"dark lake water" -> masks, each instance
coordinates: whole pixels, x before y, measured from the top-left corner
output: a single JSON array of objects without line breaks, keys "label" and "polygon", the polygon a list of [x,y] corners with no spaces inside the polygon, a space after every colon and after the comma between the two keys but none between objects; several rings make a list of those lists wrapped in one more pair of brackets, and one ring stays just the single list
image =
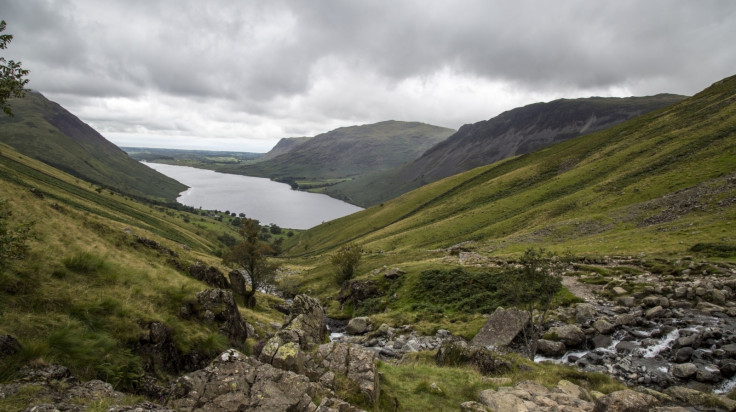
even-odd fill
[{"label": "dark lake water", "polygon": [[360,207],[320,194],[292,190],[289,185],[272,181],[266,178],[261,178],[221,173],[189,167],[144,162],[144,164],[190,187],[187,191],[181,193],[177,200],[184,205],[205,209],[245,213],[246,217],[259,220],[262,225],[274,223],[284,228],[307,229],[322,223],[362,210]]}]

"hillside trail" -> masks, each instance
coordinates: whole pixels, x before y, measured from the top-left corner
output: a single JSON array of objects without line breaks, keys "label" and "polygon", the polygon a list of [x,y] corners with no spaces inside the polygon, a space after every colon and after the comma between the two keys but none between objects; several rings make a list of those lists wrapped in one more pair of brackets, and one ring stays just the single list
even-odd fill
[{"label": "hillside trail", "polygon": [[562,285],[568,289],[571,293],[583,299],[587,302],[593,302],[596,298],[595,292],[599,290],[601,286],[592,285],[579,282],[577,277],[571,276],[562,276]]}]

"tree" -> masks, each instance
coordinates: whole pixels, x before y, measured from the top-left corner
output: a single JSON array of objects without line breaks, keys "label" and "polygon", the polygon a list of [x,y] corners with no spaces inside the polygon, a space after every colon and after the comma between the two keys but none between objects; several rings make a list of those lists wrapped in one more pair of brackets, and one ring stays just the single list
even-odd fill
[{"label": "tree", "polygon": [[553,298],[562,287],[561,280],[562,273],[567,265],[567,261],[544,249],[528,248],[520,258],[521,268],[513,272],[505,286],[506,291],[518,307],[527,313],[529,317],[529,327],[522,329],[522,335],[528,356],[533,359],[536,352],[541,327],[545,323],[547,313],[551,306]]},{"label": "tree", "polygon": [[[12,117],[13,115],[10,105],[6,101],[12,97],[19,98],[25,97],[25,91],[24,87],[29,81],[26,77],[30,71],[21,68],[22,63],[11,60],[7,61],[4,57],[0,56],[0,106],[3,112]],[[0,45],[0,49],[6,49],[8,45],[14,36],[7,34],[0,34]],[[0,22],[0,33],[6,29],[6,23],[4,20]]]},{"label": "tree", "polygon": [[362,248],[358,245],[354,243],[350,243],[343,246],[331,256],[330,261],[334,267],[335,265],[336,279],[339,284],[351,279],[354,275],[361,259],[362,252]]},{"label": "tree", "polygon": [[273,254],[273,250],[270,245],[259,239],[260,228],[257,220],[245,218],[242,222],[239,232],[242,238],[239,242],[232,246],[222,259],[224,263],[236,266],[242,274],[248,277],[250,289],[245,286],[246,280],[243,276],[235,277],[235,281],[242,282],[239,286],[233,286],[233,289],[242,291],[245,305],[250,308],[255,307],[256,303],[255,293],[260,288],[273,281],[278,266],[268,262],[267,257]]}]

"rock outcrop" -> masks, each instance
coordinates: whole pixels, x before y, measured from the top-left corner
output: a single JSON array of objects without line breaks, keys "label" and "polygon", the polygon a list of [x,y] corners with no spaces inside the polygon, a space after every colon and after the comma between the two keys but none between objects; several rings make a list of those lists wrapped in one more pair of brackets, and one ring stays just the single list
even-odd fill
[{"label": "rock outcrop", "polygon": [[247,337],[249,328],[247,323],[241,316],[235,301],[232,291],[220,289],[206,289],[196,294],[195,299],[186,303],[180,310],[180,315],[184,318],[196,318],[202,321],[216,323],[220,325],[219,330],[230,339],[232,345],[236,347],[242,348]]},{"label": "rock outcrop", "polygon": [[214,266],[208,266],[200,262],[196,262],[195,264],[191,265],[188,269],[190,276],[212,287],[220,289],[229,289],[230,285],[222,272]]},{"label": "rock outcrop", "polygon": [[491,348],[501,351],[509,349],[519,336],[525,333],[530,334],[529,328],[530,322],[530,318],[527,312],[514,308],[504,309],[499,307],[488,319],[481,329],[470,342],[470,346],[475,346]]}]

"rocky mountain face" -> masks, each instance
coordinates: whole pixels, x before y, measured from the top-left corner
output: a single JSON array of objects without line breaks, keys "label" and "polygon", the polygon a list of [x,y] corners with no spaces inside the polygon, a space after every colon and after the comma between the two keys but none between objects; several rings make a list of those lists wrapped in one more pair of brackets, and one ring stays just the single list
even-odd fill
[{"label": "rocky mountain face", "polygon": [[351,182],[345,182],[327,190],[328,194],[338,197],[347,197],[359,205],[365,207],[387,200],[431,182],[510,157],[534,151],[575,137],[605,129],[635,117],[681,101],[685,96],[661,94],[649,97],[560,99],[547,103],[537,103],[507,111],[491,119],[463,126],[453,135],[429,149],[420,157],[392,171]]},{"label": "rocky mountain face", "polygon": [[173,202],[181,191],[185,190],[186,186],[147,167],[132,159],[123,151],[105,138],[95,130],[58,104],[50,101],[38,92],[29,92],[25,98],[14,100],[13,104],[14,118],[3,116],[0,120],[0,141],[29,157],[34,158],[70,174],[88,181],[129,195]]},{"label": "rocky mountain face", "polygon": [[311,139],[311,137],[291,137],[280,139],[278,143],[268,152],[264,155],[259,158],[260,161],[270,160],[276,157],[287,153],[295,149],[300,146],[304,143]]}]

